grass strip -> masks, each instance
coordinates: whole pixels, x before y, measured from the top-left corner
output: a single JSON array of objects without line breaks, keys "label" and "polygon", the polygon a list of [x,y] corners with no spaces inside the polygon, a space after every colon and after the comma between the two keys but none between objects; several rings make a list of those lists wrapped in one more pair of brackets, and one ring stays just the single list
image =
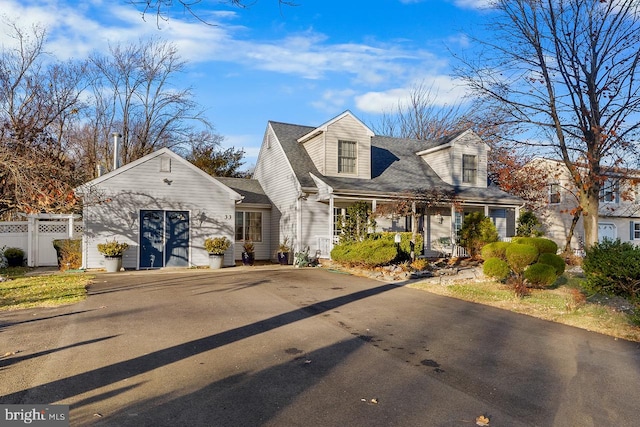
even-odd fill
[{"label": "grass strip", "polygon": [[43,276],[21,277],[0,283],[0,311],[39,307],[47,307],[75,303],[86,298],[86,290],[94,276],[83,274],[55,274]]}]

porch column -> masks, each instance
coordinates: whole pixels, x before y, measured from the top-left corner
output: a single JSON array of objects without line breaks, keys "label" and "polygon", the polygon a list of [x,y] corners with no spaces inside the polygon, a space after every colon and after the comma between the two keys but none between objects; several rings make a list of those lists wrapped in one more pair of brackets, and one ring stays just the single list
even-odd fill
[{"label": "porch column", "polygon": [[489,216],[489,207],[488,205],[484,205],[484,216],[488,218]]},{"label": "porch column", "polygon": [[335,230],[334,217],[334,198],[333,194],[330,194],[329,197],[329,251],[329,257],[334,245],[334,234]]}]

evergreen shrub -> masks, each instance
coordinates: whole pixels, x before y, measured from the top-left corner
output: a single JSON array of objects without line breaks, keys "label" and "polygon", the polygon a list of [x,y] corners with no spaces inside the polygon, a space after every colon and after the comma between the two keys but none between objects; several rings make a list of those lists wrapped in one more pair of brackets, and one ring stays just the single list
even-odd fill
[{"label": "evergreen shrub", "polygon": [[539,263],[535,263],[527,268],[523,273],[523,277],[534,287],[545,287],[549,286],[554,283],[558,276],[556,273],[556,269],[551,265]]},{"label": "evergreen shrub", "polygon": [[531,245],[516,243],[511,243],[506,250],[507,263],[516,274],[521,274],[525,269],[528,266],[537,260],[539,253],[536,247]]},{"label": "evergreen shrub", "polygon": [[510,243],[508,242],[495,242],[487,244],[483,247],[481,251],[481,255],[484,260],[487,260],[491,258],[498,258],[506,261],[506,250]]},{"label": "evergreen shrub", "polygon": [[4,256],[7,261],[8,267],[19,267],[23,266],[24,262],[24,257],[25,253],[22,249],[13,247],[11,247],[4,250]]},{"label": "evergreen shrub", "polygon": [[549,239],[538,237],[514,237],[512,240],[513,243],[523,244],[533,246],[537,248],[540,254],[545,253],[549,253],[556,254],[558,250],[558,245],[553,241]]},{"label": "evergreen shrub", "polygon": [[611,295],[617,295],[629,298],[640,298],[640,247],[627,242],[622,242],[618,239],[614,241],[606,240],[587,249],[583,264],[583,268],[586,278],[586,290],[591,293],[601,293]]},{"label": "evergreen shrub", "polygon": [[[406,261],[411,259],[410,255],[411,253],[411,244],[412,232],[400,232],[401,240],[397,261]],[[389,244],[395,245],[395,232],[377,232],[369,235],[369,239],[374,240],[381,240]],[[416,257],[422,253],[423,247],[423,237],[419,232],[416,237],[414,252]]]},{"label": "evergreen shrub", "polygon": [[505,280],[509,276],[510,272],[510,268],[506,261],[496,257],[492,258],[489,258],[484,261],[483,268],[483,272],[486,276],[494,278],[498,280]]},{"label": "evergreen shrub", "polygon": [[555,254],[549,253],[541,253],[538,259],[538,263],[546,264],[552,266],[555,270],[558,277],[564,273],[566,267],[566,263],[564,259],[560,256]]},{"label": "evergreen shrub", "polygon": [[384,239],[367,239],[361,242],[349,242],[335,246],[331,252],[331,257],[334,261],[350,265],[358,265],[368,267],[380,266],[389,264],[397,258],[398,254],[397,248],[393,242],[390,243]]}]

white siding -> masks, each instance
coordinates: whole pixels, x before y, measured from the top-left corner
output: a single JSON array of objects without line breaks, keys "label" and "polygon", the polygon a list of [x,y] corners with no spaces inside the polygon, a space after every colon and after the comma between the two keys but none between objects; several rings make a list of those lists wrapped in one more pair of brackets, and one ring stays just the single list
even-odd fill
[{"label": "white siding", "polygon": [[[172,158],[170,172],[160,172],[161,158],[167,154],[150,158],[150,159],[100,182],[93,190],[105,202],[98,204],[91,204],[85,207],[85,268],[103,268],[104,260],[97,250],[97,244],[114,239],[130,244],[123,257],[123,267],[128,268],[138,268],[138,261],[140,220],[140,210],[173,210],[188,211],[190,215],[190,264],[196,266],[208,265],[208,256],[203,246],[205,237],[225,236],[234,241],[234,220],[235,204],[226,188],[213,182],[207,177],[185,164]],[[234,264],[233,249],[229,249],[225,255],[225,266]]]},{"label": "white siding", "polygon": [[[299,243],[296,235],[297,223],[296,203],[299,193],[299,184],[280,144],[270,127],[268,127],[254,173],[254,179],[258,180],[273,204],[271,215],[271,252],[274,257],[279,243],[287,236],[292,247],[296,248]],[[272,137],[269,149],[266,144],[270,133]]]},{"label": "white siding", "polygon": [[[255,260],[268,260],[273,258],[273,245],[271,241],[272,237],[272,233],[270,233],[271,225],[271,211],[267,209],[245,209],[240,206],[235,210],[238,212],[262,212],[262,242],[254,242]],[[243,246],[243,242],[239,241],[235,243],[234,257],[236,261],[242,259]]]},{"label": "white siding", "polygon": [[[452,142],[450,146],[422,155],[422,157],[438,175],[445,182],[452,185],[485,188],[487,187],[487,163],[488,147],[474,132],[466,132]],[[462,159],[463,155],[472,155],[476,156],[477,164],[477,178],[475,183],[464,183],[462,172]]]},{"label": "white siding", "polygon": [[325,159],[326,152],[325,133],[320,133],[320,134],[311,139],[307,141],[303,145],[310,157],[316,167],[321,174],[325,174],[326,157]]},{"label": "white siding", "polygon": [[301,203],[302,213],[302,248],[309,247],[311,257],[315,255],[316,250],[320,249],[318,246],[318,237],[331,238],[330,231],[330,221],[333,216],[329,211],[329,204],[323,203],[313,200],[313,195]]},{"label": "white siding", "polygon": [[[357,119],[350,115],[345,116],[329,125],[326,134],[326,170],[324,175],[331,176],[351,176],[366,179],[371,179],[371,139],[368,133],[368,129],[361,124]],[[338,173],[338,140],[345,140],[357,142],[357,175],[342,174]]]}]

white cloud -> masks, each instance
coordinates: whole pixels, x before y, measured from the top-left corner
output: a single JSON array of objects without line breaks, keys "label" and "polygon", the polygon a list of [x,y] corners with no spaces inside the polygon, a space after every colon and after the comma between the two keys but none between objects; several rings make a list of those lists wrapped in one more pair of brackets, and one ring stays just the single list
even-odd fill
[{"label": "white cloud", "polygon": [[335,114],[339,111],[344,111],[356,93],[356,91],[352,89],[346,89],[342,90],[328,90],[324,92],[319,100],[311,102],[312,106],[321,111],[331,114]]},{"label": "white cloud", "polygon": [[459,7],[467,9],[477,9],[481,10],[493,8],[493,4],[496,0],[455,0],[454,3]]},{"label": "white cloud", "polygon": [[465,89],[461,82],[445,75],[432,75],[430,76],[424,76],[418,83],[414,82],[410,82],[406,86],[382,91],[373,91],[355,97],[356,105],[358,109],[365,112],[378,114],[391,111],[395,109],[400,105],[406,104],[411,94],[419,84],[426,87],[433,99],[434,105],[439,106],[454,105],[462,101],[465,95]]}]

